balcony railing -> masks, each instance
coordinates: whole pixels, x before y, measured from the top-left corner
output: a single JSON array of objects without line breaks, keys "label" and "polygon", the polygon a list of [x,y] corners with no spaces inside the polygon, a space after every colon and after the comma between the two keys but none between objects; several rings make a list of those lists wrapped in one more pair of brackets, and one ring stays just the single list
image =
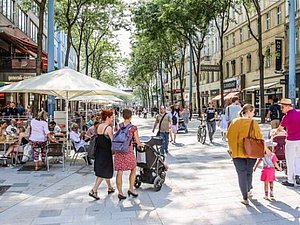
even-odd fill
[{"label": "balcony railing", "polygon": [[[15,70],[20,71],[26,71],[35,72],[37,63],[36,59],[17,58],[0,57],[0,71],[4,72],[15,71]],[[44,73],[47,69],[47,60],[43,60],[43,71]]]}]

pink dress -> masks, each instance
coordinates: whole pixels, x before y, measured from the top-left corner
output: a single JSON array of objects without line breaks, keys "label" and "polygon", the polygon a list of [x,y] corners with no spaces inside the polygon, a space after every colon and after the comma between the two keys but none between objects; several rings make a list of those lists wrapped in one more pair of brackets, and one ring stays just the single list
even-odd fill
[{"label": "pink dress", "polygon": [[[133,148],[133,143],[132,141],[128,151],[125,153],[115,153],[114,159],[114,163],[115,171],[125,171],[134,169],[137,165],[136,159]],[[130,133],[130,139],[132,139],[135,131],[137,131],[137,127],[136,126],[132,126],[129,131]]]},{"label": "pink dress", "polygon": [[273,182],[275,179],[275,167],[274,165],[278,160],[275,154],[273,153],[269,156],[265,155],[264,158],[262,158],[264,164],[263,167],[261,175],[261,181],[268,182]]}]

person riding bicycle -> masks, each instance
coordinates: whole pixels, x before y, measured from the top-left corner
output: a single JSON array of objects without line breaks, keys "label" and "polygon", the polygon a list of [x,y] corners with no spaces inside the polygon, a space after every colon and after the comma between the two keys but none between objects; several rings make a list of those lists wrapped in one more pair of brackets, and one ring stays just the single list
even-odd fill
[{"label": "person riding bicycle", "polygon": [[208,132],[210,141],[212,144],[213,138],[213,136],[216,130],[216,119],[218,116],[217,110],[216,109],[213,105],[212,102],[209,102],[208,105],[207,109],[206,107],[204,114],[205,113],[207,122]]}]

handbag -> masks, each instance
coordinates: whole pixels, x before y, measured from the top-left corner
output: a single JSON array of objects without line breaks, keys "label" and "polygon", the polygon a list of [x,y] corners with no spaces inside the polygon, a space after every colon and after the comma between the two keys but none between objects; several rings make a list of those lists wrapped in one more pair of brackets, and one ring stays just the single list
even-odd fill
[{"label": "handbag", "polygon": [[159,126],[158,131],[156,135],[156,136],[160,136],[160,132],[161,124],[164,118],[167,114],[166,112],[162,117],[159,123]]},{"label": "handbag", "polygon": [[25,145],[23,151],[23,156],[21,161],[24,162],[30,161],[33,160],[33,154],[32,145],[29,143]]},{"label": "handbag", "polygon": [[253,129],[253,125],[254,121],[252,119],[248,133],[248,137],[245,137],[243,140],[244,147],[246,155],[250,158],[262,158],[264,157],[264,153],[265,145],[264,140],[260,139],[252,138],[250,135]]}]

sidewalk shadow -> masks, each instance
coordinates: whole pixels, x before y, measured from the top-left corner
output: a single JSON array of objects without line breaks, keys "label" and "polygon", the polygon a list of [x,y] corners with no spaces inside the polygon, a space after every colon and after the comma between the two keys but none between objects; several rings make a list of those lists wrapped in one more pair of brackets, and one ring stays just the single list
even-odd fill
[{"label": "sidewalk shadow", "polygon": [[[285,203],[281,201],[271,200],[269,200],[270,204],[269,207],[267,207],[259,202],[257,199],[251,199],[250,201],[253,203],[256,208],[249,206],[251,207],[247,207],[247,209],[249,212],[268,213],[273,214],[279,220],[283,220],[289,223],[290,224],[299,224],[299,220],[300,214],[299,207],[293,208]],[[278,210],[287,214],[291,215],[292,216],[290,217],[286,216],[284,217],[275,211]],[[294,221],[288,220],[292,218],[291,217],[293,217]]]}]

